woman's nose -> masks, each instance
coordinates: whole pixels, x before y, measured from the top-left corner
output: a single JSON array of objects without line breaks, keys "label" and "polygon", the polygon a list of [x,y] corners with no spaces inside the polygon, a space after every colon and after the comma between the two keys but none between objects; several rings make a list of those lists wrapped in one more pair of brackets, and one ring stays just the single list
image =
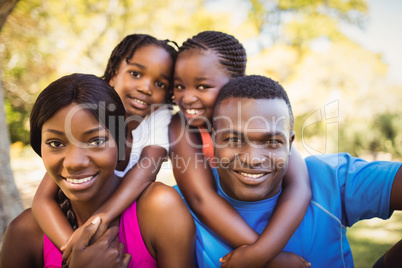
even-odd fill
[{"label": "woman's nose", "polygon": [[78,145],[73,145],[69,146],[68,150],[66,150],[66,154],[64,160],[64,167],[70,170],[78,170],[82,168],[84,168],[88,166],[90,161],[88,156],[86,155],[84,145],[82,144],[76,144]]}]

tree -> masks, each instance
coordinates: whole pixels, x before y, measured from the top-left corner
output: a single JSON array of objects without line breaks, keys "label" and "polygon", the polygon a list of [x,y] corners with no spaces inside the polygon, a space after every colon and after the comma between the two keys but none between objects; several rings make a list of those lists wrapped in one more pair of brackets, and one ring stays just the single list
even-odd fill
[{"label": "tree", "polygon": [[[17,216],[21,212],[23,208],[19,192],[15,184],[11,167],[9,153],[10,144],[8,130],[4,108],[4,100],[1,75],[0,74],[0,148],[0,223],[0,246],[3,239],[3,234],[9,222]],[[0,0],[0,32],[8,16],[15,6],[18,0]],[[1,74],[1,68],[0,73]]]}]

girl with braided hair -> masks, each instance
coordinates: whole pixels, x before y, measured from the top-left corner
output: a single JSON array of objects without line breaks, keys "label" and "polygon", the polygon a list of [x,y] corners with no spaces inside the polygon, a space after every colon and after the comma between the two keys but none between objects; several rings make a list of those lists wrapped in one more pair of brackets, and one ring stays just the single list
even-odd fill
[{"label": "girl with braided hair", "polygon": [[[292,146],[292,154],[283,192],[273,217],[261,235],[256,233],[227,201],[217,194],[211,167],[221,163],[215,162],[211,133],[212,118],[215,101],[220,90],[227,82],[234,78],[244,76],[246,67],[246,53],[241,43],[233,36],[218,31],[204,31],[185,41],[179,49],[174,76],[174,100],[181,110],[173,118],[169,128],[170,150],[170,156],[177,185],[181,193],[194,213],[195,224],[204,224],[228,243],[228,248],[236,249],[220,260],[223,267],[262,267],[278,264],[282,267],[291,267],[286,257],[281,257],[280,253],[301,222],[307,209],[311,196],[308,174],[305,162],[296,150]],[[200,267],[219,267],[219,261],[210,259],[203,254],[202,245],[205,241],[198,241],[196,245],[197,260]],[[257,174],[242,174],[252,180]]]},{"label": "girl with braided hair", "polygon": [[33,213],[42,228],[52,241],[65,252],[63,257],[67,258],[77,238],[85,225],[90,223],[97,216],[101,216],[102,220],[99,233],[105,231],[109,223],[113,221],[125,209],[136,200],[147,186],[154,182],[163,162],[167,159],[167,153],[169,149],[168,128],[173,113],[170,104],[172,99],[173,87],[172,78],[174,65],[178,52],[171,46],[167,40],[159,40],[151,36],[143,34],[133,34],[127,36],[114,48],[108,61],[106,69],[102,78],[112,86],[120,96],[126,112],[128,132],[127,145],[126,150],[121,152],[115,174],[122,178],[122,182],[118,189],[105,204],[101,206],[82,228],[75,231],[67,223],[54,199],[58,188],[56,184],[46,175],[39,187],[33,202]]},{"label": "girl with braided hair", "polygon": [[[115,173],[119,151],[124,151],[127,132],[124,122],[126,112],[118,94],[109,84],[96,76],[83,74],[73,74],[61,78],[52,83],[40,93],[32,109],[30,120],[30,138],[32,148],[42,159],[48,175],[57,185],[62,193],[61,198],[67,210],[66,215],[70,221],[71,227],[81,227],[118,189],[123,182]],[[153,182],[142,193],[140,197],[126,208],[110,223],[110,227],[96,241],[92,241],[94,236],[99,233],[99,225],[103,222],[100,216],[88,223],[80,235],[69,260],[65,263],[71,268],[78,267],[103,267],[107,268],[122,267],[192,267],[194,263],[194,248],[195,230],[192,218],[182,199],[174,189],[159,182]],[[0,259],[0,267],[62,267],[62,254],[43,232],[28,208],[8,226],[4,238],[2,252]]]}]

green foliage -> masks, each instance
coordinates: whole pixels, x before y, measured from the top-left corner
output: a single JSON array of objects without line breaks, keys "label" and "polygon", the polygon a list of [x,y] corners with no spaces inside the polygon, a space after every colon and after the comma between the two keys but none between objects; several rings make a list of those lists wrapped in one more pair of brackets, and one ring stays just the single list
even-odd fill
[{"label": "green foliage", "polygon": [[249,14],[249,19],[253,21],[261,34],[270,34],[273,38],[273,42],[285,43],[303,50],[307,48],[310,42],[317,38],[322,37],[328,38],[332,41],[336,41],[348,39],[340,32],[340,24],[345,23],[358,26],[363,26],[367,18],[368,8],[366,1],[362,0],[351,0],[347,1],[343,0],[277,0],[268,1],[258,0],[249,0],[251,7]]},{"label": "green foliage", "polygon": [[5,109],[7,116],[7,121],[10,134],[10,139],[11,143],[18,142],[16,141],[21,141],[26,144],[30,143],[29,142],[29,137],[27,129],[28,121],[29,116],[28,111],[17,106],[12,106],[8,100],[5,100]]},{"label": "green foliage", "polygon": [[340,140],[346,142],[340,143],[340,150],[345,151],[357,156],[362,156],[371,153],[375,159],[377,154],[381,152],[391,154],[394,159],[402,157],[402,118],[399,114],[386,112],[381,114],[376,115],[369,121],[360,120],[356,118],[347,122],[340,130]]},{"label": "green foliage", "polygon": [[47,27],[43,22],[49,15],[42,6],[39,0],[28,2],[24,1],[19,2],[12,14],[8,18],[0,37],[1,66],[5,99],[5,105],[7,120],[9,127],[11,142],[22,141],[26,143],[29,141],[26,139],[29,112],[39,90],[43,85],[43,81],[50,77],[55,70],[48,64],[53,52],[49,49],[47,44],[45,48],[42,39],[37,37],[46,34]]}]

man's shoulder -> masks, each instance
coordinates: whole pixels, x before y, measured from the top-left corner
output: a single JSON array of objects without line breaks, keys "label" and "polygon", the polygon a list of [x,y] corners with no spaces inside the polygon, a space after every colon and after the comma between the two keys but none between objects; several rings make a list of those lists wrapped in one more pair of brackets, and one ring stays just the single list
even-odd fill
[{"label": "man's shoulder", "polygon": [[354,160],[355,158],[350,155],[351,154],[345,153],[338,153],[334,154],[327,154],[315,155],[311,155],[305,158],[306,163],[308,167],[313,167],[318,166],[322,167],[326,166],[331,167],[338,167]]}]

